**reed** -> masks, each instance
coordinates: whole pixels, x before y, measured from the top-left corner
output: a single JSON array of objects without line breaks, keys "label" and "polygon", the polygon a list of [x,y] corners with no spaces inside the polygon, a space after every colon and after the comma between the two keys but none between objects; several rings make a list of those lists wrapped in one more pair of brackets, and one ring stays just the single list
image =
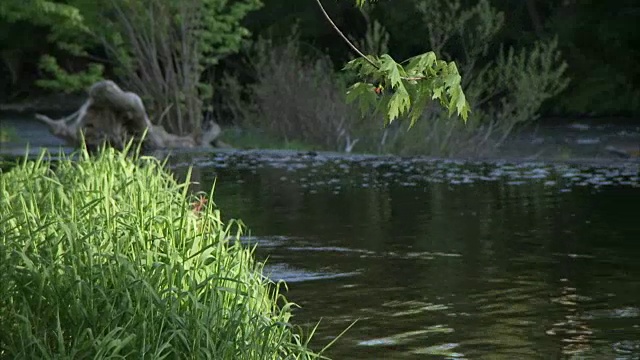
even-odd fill
[{"label": "reed", "polygon": [[91,156],[85,149],[72,157],[61,155],[56,159],[44,152],[37,160],[24,160],[0,176],[0,359],[123,358],[148,359],[303,359],[323,357],[311,351],[301,331],[290,324],[292,304],[280,293],[281,283],[273,283],[262,275],[263,264],[254,259],[252,250],[236,241],[244,226],[238,221],[223,223],[214,202],[198,201],[189,191],[189,181],[178,183],[157,159],[136,155],[128,148],[121,152],[106,148]]}]

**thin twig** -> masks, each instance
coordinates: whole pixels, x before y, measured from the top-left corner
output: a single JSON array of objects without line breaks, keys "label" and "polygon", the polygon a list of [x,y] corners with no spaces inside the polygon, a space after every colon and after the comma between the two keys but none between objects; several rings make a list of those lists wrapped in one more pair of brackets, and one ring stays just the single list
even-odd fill
[{"label": "thin twig", "polygon": [[378,65],[376,64],[370,59],[353,44],[344,34],[337,26],[330,17],[323,6],[320,0],[316,0],[316,1],[322,12],[325,17],[334,29],[353,50],[360,56],[366,60],[374,67],[377,69],[379,69]]},{"label": "thin twig", "polygon": [[[351,48],[354,51],[361,57],[365,59],[370,65],[379,70],[379,66],[369,58],[352,43],[337,26],[330,17],[322,5],[320,0],[316,0],[316,2],[320,8],[325,18],[326,18],[333,28],[343,39]],[[423,80],[427,78],[427,76],[412,76],[408,77],[401,77],[402,80],[411,81],[418,81]]]}]

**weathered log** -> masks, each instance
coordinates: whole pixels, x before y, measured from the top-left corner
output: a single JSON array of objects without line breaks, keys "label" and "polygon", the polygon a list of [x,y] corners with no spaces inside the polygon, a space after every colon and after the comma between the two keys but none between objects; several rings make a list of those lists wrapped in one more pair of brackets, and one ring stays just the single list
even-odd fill
[{"label": "weathered log", "polygon": [[140,141],[145,133],[144,142],[146,147],[154,149],[204,147],[224,145],[217,139],[221,132],[220,126],[215,123],[203,134],[182,136],[169,133],[160,125],[154,125],[150,121],[141,98],[135,93],[122,91],[113,81],[105,80],[96,83],[90,87],[88,99],[76,112],[66,117],[55,120],[40,114],[36,114],[36,118],[47,124],[52,134],[65,140],[69,145],[77,147],[81,145],[84,137],[84,143],[89,147],[96,147],[105,143],[116,148],[122,148],[129,140]]},{"label": "weathered log", "polygon": [[619,157],[630,159],[628,158],[640,158],[640,144],[626,145],[620,144],[616,146],[610,145],[605,148],[606,151]]}]

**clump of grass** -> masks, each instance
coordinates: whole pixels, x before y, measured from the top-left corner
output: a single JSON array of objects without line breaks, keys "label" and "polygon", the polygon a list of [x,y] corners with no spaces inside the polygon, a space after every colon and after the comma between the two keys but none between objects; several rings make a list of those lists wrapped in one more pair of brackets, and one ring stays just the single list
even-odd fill
[{"label": "clump of grass", "polygon": [[240,222],[223,223],[214,204],[201,201],[194,207],[194,196],[188,192],[188,182],[178,184],[156,159],[104,149],[93,156],[82,150],[74,161],[64,155],[54,162],[45,152],[37,160],[23,161],[8,172],[0,174],[0,285],[0,359],[105,358],[159,359],[163,358],[224,359],[251,359],[314,358],[300,332],[289,324],[292,305],[279,292],[280,285],[272,283],[262,275],[262,264],[254,260],[252,251],[236,241],[242,227]]}]

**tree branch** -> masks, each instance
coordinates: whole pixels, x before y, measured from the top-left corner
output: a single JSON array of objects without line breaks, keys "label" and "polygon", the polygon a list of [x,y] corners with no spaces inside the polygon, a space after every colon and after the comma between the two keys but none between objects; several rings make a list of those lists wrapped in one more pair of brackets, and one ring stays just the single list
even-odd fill
[{"label": "tree branch", "polygon": [[[343,39],[349,46],[352,50],[356,52],[359,56],[363,58],[371,65],[375,68],[379,70],[379,66],[369,58],[352,43],[337,26],[330,17],[323,6],[320,0],[316,0],[316,2],[320,8],[325,18],[326,18],[333,28]],[[408,81],[418,81],[423,80],[427,78],[426,76],[412,76],[408,77],[401,77],[401,79]]]},{"label": "tree branch", "polygon": [[354,51],[361,57],[367,60],[371,65],[377,69],[379,69],[379,67],[354,45],[344,34],[337,26],[330,17],[323,6],[320,0],[316,0],[316,2],[320,8],[325,18],[326,18],[333,28],[343,39],[351,48]]}]

